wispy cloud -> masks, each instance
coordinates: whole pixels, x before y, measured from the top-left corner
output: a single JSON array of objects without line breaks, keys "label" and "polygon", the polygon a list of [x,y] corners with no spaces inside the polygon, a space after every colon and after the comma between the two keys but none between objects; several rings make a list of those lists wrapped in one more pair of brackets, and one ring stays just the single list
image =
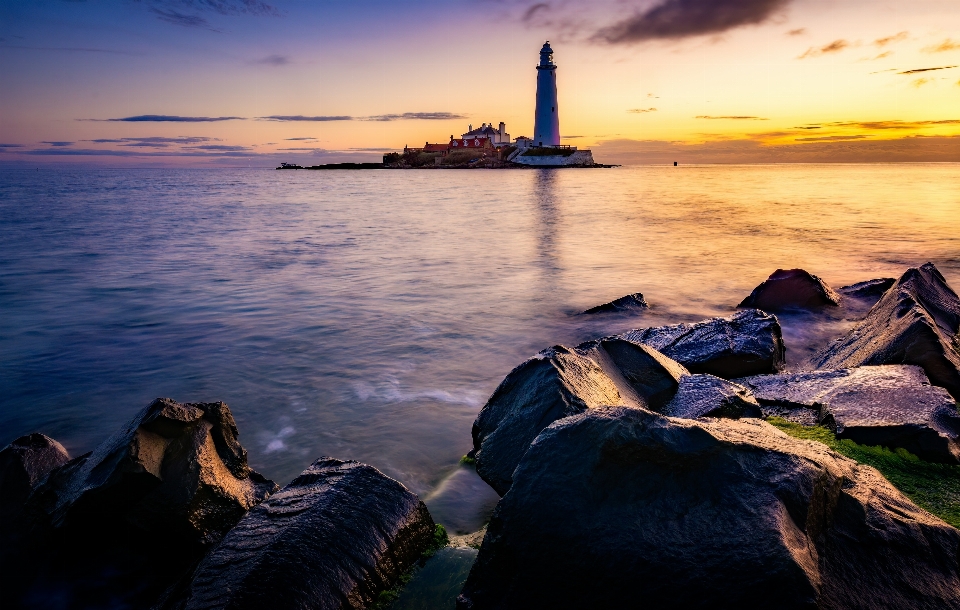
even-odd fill
[{"label": "wispy cloud", "polygon": [[213,122],[233,120],[246,120],[242,117],[231,116],[215,117],[194,117],[170,115],[138,115],[120,118],[103,119],[104,121],[113,122],[182,122],[186,123],[205,122]]},{"label": "wispy cloud", "polygon": [[253,64],[266,65],[277,67],[291,64],[292,62],[288,56],[280,55],[275,54],[252,61]]},{"label": "wispy cloud", "polygon": [[799,29],[794,29],[787,32],[788,37],[789,36],[800,36],[806,34],[806,28],[797,28]]},{"label": "wispy cloud", "polygon": [[318,138],[312,137],[295,137],[293,138],[286,138],[285,141],[306,141],[315,140]]},{"label": "wispy cloud", "polygon": [[752,116],[733,115],[731,116],[717,116],[701,115],[695,117],[696,119],[719,120],[744,120],[761,121],[770,120],[767,118]]},{"label": "wispy cloud", "polygon": [[175,25],[185,27],[205,29],[216,32],[220,31],[212,26],[207,19],[197,14],[187,14],[171,9],[164,9],[152,6],[149,10],[153,13],[162,21]]},{"label": "wispy cloud", "polygon": [[628,113],[645,114],[643,113],[657,112],[657,108],[652,107],[650,108],[642,108],[628,109],[627,111]]},{"label": "wispy cloud", "polygon": [[949,38],[940,43],[928,46],[923,48],[922,51],[928,53],[935,53],[952,51],[956,50],[960,50],[960,42],[956,42]]},{"label": "wispy cloud", "polygon": [[929,78],[921,78],[923,77],[911,81],[910,85],[918,89],[927,84],[934,82],[935,79]]},{"label": "wispy cloud", "polygon": [[355,119],[352,116],[340,115],[304,116],[306,115],[270,115],[272,116],[256,117],[260,120],[264,120],[288,122],[292,121],[315,122],[340,121],[351,121]]},{"label": "wispy cloud", "polygon": [[635,14],[612,25],[602,28],[594,34],[593,40],[612,44],[640,42],[655,39],[675,39],[708,34],[716,34],[735,28],[763,23],[789,4],[790,0],[663,0],[650,9]]},{"label": "wispy cloud", "polygon": [[[53,47],[22,45],[0,45],[2,48],[58,52],[81,53],[88,53],[111,54],[131,56],[143,56],[143,53],[120,50],[91,47]],[[0,39],[0,43],[2,43],[3,39]]]},{"label": "wispy cloud", "polygon": [[849,141],[866,139],[872,136],[867,135],[858,134],[854,135],[837,135],[801,138],[796,138],[795,141],[800,142],[813,142],[836,141]]},{"label": "wispy cloud", "polygon": [[811,47],[797,58],[802,59],[821,56],[827,54],[836,53],[855,45],[851,42],[844,39],[839,39],[820,47]]},{"label": "wispy cloud", "polygon": [[927,68],[914,69],[898,72],[898,74],[907,75],[926,72],[939,70],[952,69],[958,66],[954,65],[952,66],[946,66]]},{"label": "wispy cloud", "polygon": [[131,147],[166,148],[174,145],[197,144],[217,140],[213,138],[203,137],[155,137],[127,138],[102,138],[83,141],[101,144],[111,143]]},{"label": "wispy cloud", "polygon": [[20,144],[18,144],[0,143],[0,149],[8,149],[21,148],[24,146]]},{"label": "wispy cloud", "polygon": [[214,151],[223,152],[243,152],[248,151],[251,149],[245,146],[225,145],[200,145],[196,146],[191,146],[185,147],[185,149],[192,150]]},{"label": "wispy cloud", "polygon": [[50,146],[57,147],[64,147],[71,146],[75,143],[72,141],[43,141],[42,144],[46,144]]},{"label": "wispy cloud", "polygon": [[899,42],[905,40],[909,37],[909,33],[906,31],[902,31],[894,35],[889,36],[876,39],[873,43],[874,45],[882,48],[892,43]]},{"label": "wispy cloud", "polygon": [[409,113],[377,115],[364,117],[358,120],[371,121],[386,121],[409,120],[458,120],[467,118],[465,115],[448,112],[407,112]]},{"label": "wispy cloud", "polygon": [[159,20],[175,25],[191,28],[200,28],[220,32],[200,13],[214,13],[222,15],[239,15],[243,14],[261,16],[279,16],[280,12],[277,8],[269,4],[255,0],[146,0],[147,7]]}]

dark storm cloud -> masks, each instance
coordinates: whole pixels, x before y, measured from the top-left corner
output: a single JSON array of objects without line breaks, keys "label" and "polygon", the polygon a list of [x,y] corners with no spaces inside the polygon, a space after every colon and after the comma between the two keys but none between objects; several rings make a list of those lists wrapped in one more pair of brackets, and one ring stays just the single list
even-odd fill
[{"label": "dark storm cloud", "polygon": [[55,147],[62,147],[71,146],[75,143],[71,141],[43,141],[42,144],[46,144]]},{"label": "dark storm cloud", "polygon": [[355,119],[351,116],[342,115],[326,116],[315,116],[293,115],[270,115],[272,116],[256,117],[261,120],[280,121],[286,122],[291,121],[319,122],[336,121],[351,121]]},{"label": "dark storm cloud", "polygon": [[898,72],[898,74],[905,75],[913,74],[931,71],[950,69],[956,68],[958,66],[947,66],[928,68],[914,69]]},{"label": "dark storm cloud", "polygon": [[739,115],[727,116],[717,116],[701,115],[694,118],[698,119],[719,120],[750,120],[759,121],[770,120],[767,118],[760,117],[754,116],[743,116]]},{"label": "dark storm cloud", "polygon": [[292,62],[289,57],[281,55],[268,55],[270,56],[255,60],[251,63],[255,64],[268,65],[277,67],[291,64]]},{"label": "dark storm cloud", "polygon": [[390,114],[364,117],[359,120],[368,121],[385,121],[408,120],[440,120],[467,119],[465,115],[447,112],[416,112],[414,113]]},{"label": "dark storm cloud", "polygon": [[611,43],[632,43],[655,39],[674,39],[707,34],[716,34],[742,26],[760,24],[788,5],[791,0],[664,0],[652,8],[597,31],[593,36],[593,40]]},{"label": "dark storm cloud", "polygon": [[219,117],[191,117],[171,115],[137,115],[135,116],[125,117],[121,118],[105,119],[105,121],[112,122],[183,122],[187,123],[200,122],[214,122],[232,120],[246,120],[242,117],[231,116]]}]

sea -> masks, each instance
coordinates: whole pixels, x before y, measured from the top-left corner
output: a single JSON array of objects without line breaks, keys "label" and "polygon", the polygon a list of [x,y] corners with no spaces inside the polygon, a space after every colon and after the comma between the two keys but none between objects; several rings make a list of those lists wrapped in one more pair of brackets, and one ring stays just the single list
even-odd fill
[{"label": "sea", "polygon": [[[226,401],[235,416],[252,467],[283,485],[321,455],[367,462],[419,494],[451,534],[475,531],[488,519],[498,497],[460,459],[472,448],[471,424],[488,397],[510,370],[542,349],[635,329],[731,315],[739,302],[776,269],[805,268],[835,287],[879,277],[897,277],[909,267],[933,261],[955,289],[960,287],[960,164],[667,166],[539,170],[276,171],[272,169],[0,169],[0,446],[36,430],[58,439],[75,456],[91,450],[158,396],[185,402]],[[816,347],[848,330],[865,311],[844,310],[836,313],[782,315],[789,367],[800,368]],[[579,315],[587,308],[639,291],[650,305],[646,310],[594,316]]]}]

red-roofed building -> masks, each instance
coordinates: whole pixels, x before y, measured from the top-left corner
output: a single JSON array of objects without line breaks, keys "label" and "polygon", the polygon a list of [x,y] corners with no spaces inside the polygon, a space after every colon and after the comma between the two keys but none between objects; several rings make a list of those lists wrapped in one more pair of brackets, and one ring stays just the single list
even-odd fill
[{"label": "red-roofed building", "polygon": [[475,150],[492,149],[493,147],[492,141],[488,138],[461,138],[459,139],[451,138],[448,150],[452,151],[461,150]]}]

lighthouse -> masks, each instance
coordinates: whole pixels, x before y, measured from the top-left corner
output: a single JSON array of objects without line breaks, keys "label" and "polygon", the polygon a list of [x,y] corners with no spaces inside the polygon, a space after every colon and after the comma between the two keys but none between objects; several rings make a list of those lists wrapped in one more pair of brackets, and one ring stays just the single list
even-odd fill
[{"label": "lighthouse", "polygon": [[556,66],[553,61],[553,51],[547,40],[540,51],[540,61],[537,67],[537,82],[534,136],[533,141],[535,146],[556,146],[560,144],[560,138],[557,97]]}]

